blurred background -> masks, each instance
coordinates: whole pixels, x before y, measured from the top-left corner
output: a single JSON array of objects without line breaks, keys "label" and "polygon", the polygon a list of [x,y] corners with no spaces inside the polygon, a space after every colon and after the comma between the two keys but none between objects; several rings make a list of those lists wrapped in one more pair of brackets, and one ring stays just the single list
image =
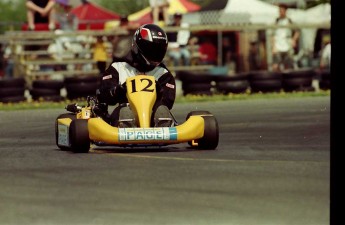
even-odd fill
[{"label": "blurred background", "polygon": [[[232,93],[254,91],[292,91],[296,90],[315,91],[322,89],[330,90],[331,1],[325,0],[169,0],[165,12],[163,7],[157,7],[158,13],[155,18],[153,3],[148,0],[48,0],[55,3],[51,10],[33,14],[34,22],[30,24],[29,9],[27,3],[36,1],[2,0],[0,4],[0,79],[11,78],[21,79],[20,83],[24,82],[25,96],[30,99],[47,98],[49,91],[37,90],[37,83],[45,81],[63,83],[58,90],[51,92],[61,97],[84,97],[85,93],[77,94],[73,85],[66,85],[66,79],[79,79],[81,83],[86,75],[98,77],[101,71],[97,66],[101,60],[108,66],[117,58],[123,57],[130,50],[132,33],[141,25],[147,23],[156,23],[164,28],[169,37],[169,48],[164,62],[171,70],[181,84],[181,94],[197,94]],[[285,41],[289,46],[285,53],[289,59],[277,65],[277,48]],[[287,23],[278,23],[281,5],[286,9]],[[206,84],[194,85],[202,76],[207,77]],[[93,93],[97,85],[88,84],[86,89],[90,89],[88,93]],[[0,93],[0,102],[9,99]],[[49,85],[43,84],[47,90]]]}]

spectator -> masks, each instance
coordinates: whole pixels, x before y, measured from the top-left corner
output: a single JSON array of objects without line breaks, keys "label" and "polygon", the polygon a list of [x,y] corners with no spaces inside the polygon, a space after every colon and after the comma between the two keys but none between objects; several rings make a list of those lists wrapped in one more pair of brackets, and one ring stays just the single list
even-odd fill
[{"label": "spectator", "polygon": [[215,45],[214,45],[209,37],[205,37],[203,41],[201,43],[199,47],[200,58],[201,64],[208,65],[215,65],[217,62],[217,50]]},{"label": "spectator", "polygon": [[96,60],[97,66],[97,67],[101,76],[103,76],[103,72],[104,73],[106,68],[107,54],[107,48],[102,36],[97,36],[96,39],[96,41],[93,46],[93,58],[95,62]]},{"label": "spectator", "polygon": [[4,52],[4,56],[3,54],[5,65],[5,71],[4,75],[9,78],[14,76],[14,53],[13,48],[11,44],[8,44],[5,49]]},{"label": "spectator", "polygon": [[190,38],[188,42],[188,48],[190,52],[191,58],[191,65],[196,65],[200,63],[200,59],[199,46],[199,41],[198,37],[194,36]]},{"label": "spectator", "polygon": [[63,36],[60,34],[64,34],[62,30],[56,30],[55,33],[56,35],[60,35],[56,39],[55,37],[54,42],[49,45],[47,49],[48,52],[52,58],[58,61],[62,61],[66,59],[73,59],[75,56],[72,50],[72,47],[71,40],[69,37]]},{"label": "spectator", "polygon": [[120,35],[115,35],[112,40],[113,52],[113,61],[116,61],[121,58],[125,57],[131,48],[132,40],[135,31],[139,26],[138,24],[132,23],[130,24],[126,15],[120,18],[120,28],[118,29],[123,29],[128,34]]},{"label": "spectator", "polygon": [[326,43],[323,48],[321,52],[320,65],[320,69],[323,70],[330,70],[331,64],[331,41],[329,40],[327,40]]},{"label": "spectator", "polygon": [[[272,68],[274,71],[278,71],[286,69],[293,68],[293,60],[292,55],[294,54],[294,50],[297,46],[298,41],[299,37],[299,31],[294,31],[289,28],[277,28],[275,32],[273,39],[273,63]],[[283,4],[279,4],[279,16],[276,20],[276,24],[281,26],[288,25],[292,24],[292,20],[287,16],[287,5]]]},{"label": "spectator", "polygon": [[38,23],[46,23],[50,24],[48,26],[50,30],[54,30],[55,28],[55,19],[54,21],[55,9],[54,11],[55,0],[26,0],[27,16],[27,18],[29,30],[35,30],[35,24]]},{"label": "spectator", "polygon": [[78,19],[76,15],[71,12],[72,6],[73,5],[70,5],[68,0],[55,0],[59,7],[56,11],[56,20],[59,24],[60,25],[60,29],[66,31],[73,31],[78,30]]},{"label": "spectator", "polygon": [[234,50],[229,37],[224,37],[222,40],[222,62],[223,66],[227,66],[229,70],[230,73],[235,73],[236,71],[236,59],[235,55]]},{"label": "spectator", "polygon": [[169,23],[168,9],[170,0],[149,0],[150,6],[152,9],[152,11],[153,23],[158,24],[163,18],[163,21],[165,25]]},{"label": "spectator", "polygon": [[[167,54],[173,61],[174,66],[178,66],[180,63],[182,58],[183,62],[183,65],[190,65],[190,59],[191,55],[187,45],[190,37],[190,32],[187,30],[180,30],[176,32],[171,32],[167,33],[169,42],[169,49]],[[181,22],[182,20],[182,14],[178,13],[174,13],[174,22],[170,25],[172,26],[184,28],[188,27],[189,25]]]},{"label": "spectator", "polygon": [[251,41],[250,44],[249,52],[248,57],[249,69],[252,70],[260,70],[261,68],[261,59],[260,55],[259,48],[257,41]]},{"label": "spectator", "polygon": [[5,64],[4,57],[5,46],[0,42],[0,79],[3,75],[4,77],[4,69],[5,65],[3,64]]}]

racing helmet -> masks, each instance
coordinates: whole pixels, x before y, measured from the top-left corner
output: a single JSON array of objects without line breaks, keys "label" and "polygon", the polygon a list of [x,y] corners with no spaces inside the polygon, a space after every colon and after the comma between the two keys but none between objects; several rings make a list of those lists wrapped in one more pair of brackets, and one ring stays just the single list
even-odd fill
[{"label": "racing helmet", "polygon": [[168,42],[167,36],[163,29],[158,26],[154,24],[146,24],[139,27],[134,34],[132,42],[132,51],[141,64],[145,64],[145,66],[152,67],[156,66],[162,62],[165,56],[167,50]]}]

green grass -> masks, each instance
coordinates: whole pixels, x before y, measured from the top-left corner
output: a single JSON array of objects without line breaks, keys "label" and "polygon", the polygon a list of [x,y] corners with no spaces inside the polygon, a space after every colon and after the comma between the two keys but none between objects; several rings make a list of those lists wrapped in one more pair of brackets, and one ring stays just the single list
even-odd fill
[{"label": "green grass", "polygon": [[[294,92],[288,93],[284,92],[274,93],[257,93],[253,94],[248,92],[249,93],[239,94],[218,95],[206,96],[194,96],[190,95],[184,96],[180,96],[176,98],[176,103],[204,102],[225,101],[241,100],[256,99],[261,99],[284,98],[309,97],[326,96],[330,96],[330,90],[325,91],[321,91],[315,92]],[[16,110],[39,109],[56,109],[58,108],[63,109],[68,104],[74,103],[78,103],[78,105],[86,105],[85,99],[78,99],[80,100],[72,101],[68,100],[61,102],[32,101],[17,103],[0,103],[0,111],[8,110]]]}]

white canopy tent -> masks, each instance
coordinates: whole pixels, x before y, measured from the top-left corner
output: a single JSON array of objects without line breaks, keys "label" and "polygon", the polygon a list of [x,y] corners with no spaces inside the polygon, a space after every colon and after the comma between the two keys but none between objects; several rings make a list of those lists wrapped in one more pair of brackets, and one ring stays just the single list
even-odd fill
[{"label": "white canopy tent", "polygon": [[[228,0],[228,2],[222,13],[220,17],[219,22],[223,24],[230,24],[234,21],[241,22],[235,19],[239,15],[248,15],[246,20],[251,24],[274,24],[275,20],[279,15],[279,11],[278,6],[258,0]],[[329,23],[331,18],[331,8],[330,4],[321,4],[307,10],[297,9],[289,9],[287,13],[294,23],[299,24],[320,24]],[[243,16],[240,18],[244,18]]]},{"label": "white canopy tent", "polygon": [[260,24],[273,24],[275,19],[278,15],[278,6],[257,0],[229,0],[221,15],[219,19],[220,23],[225,24],[241,23]]},{"label": "white canopy tent", "polygon": [[[257,0],[229,0],[220,17],[218,21],[222,24],[240,24],[242,23],[271,25],[275,23],[275,19],[279,16],[279,11],[278,6]],[[287,13],[288,17],[290,17],[294,24],[312,25],[329,24],[331,20],[331,8],[330,4],[321,4],[307,10],[297,9],[288,9]],[[314,42],[317,28],[301,28],[301,47],[306,50],[312,50],[314,46]]]},{"label": "white canopy tent", "polygon": [[[183,21],[192,25],[211,25],[215,24],[230,25],[273,25],[279,14],[279,6],[258,0],[228,0],[228,1],[224,9],[219,11],[206,11],[184,14]],[[315,38],[318,25],[330,24],[331,18],[331,8],[330,4],[321,4],[306,10],[289,8],[286,14],[290,17],[294,24],[309,25],[315,25],[315,28],[301,28],[300,48],[308,52],[313,51]],[[269,40],[267,40],[267,45],[270,45]],[[267,35],[270,35],[269,31]]]}]

